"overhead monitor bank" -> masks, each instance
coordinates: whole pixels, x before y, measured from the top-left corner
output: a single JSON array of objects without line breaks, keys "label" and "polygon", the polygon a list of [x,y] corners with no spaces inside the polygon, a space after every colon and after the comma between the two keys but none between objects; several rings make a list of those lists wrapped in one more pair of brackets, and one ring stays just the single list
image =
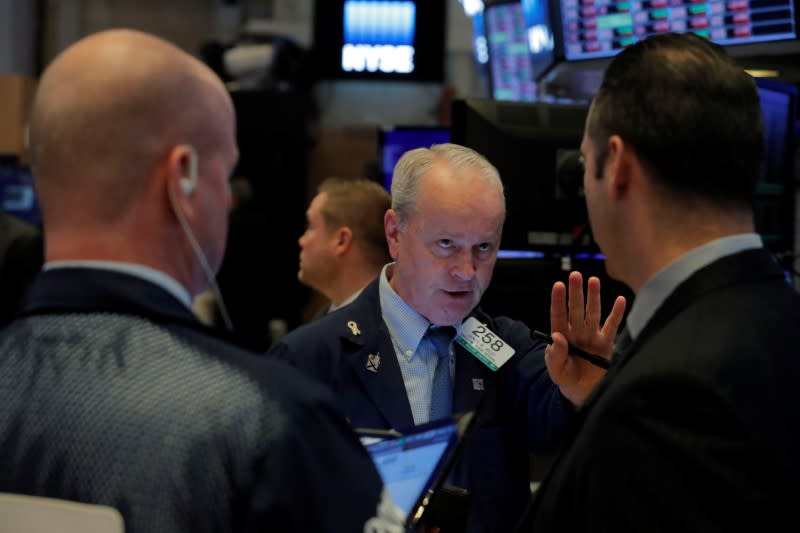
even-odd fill
[{"label": "overhead monitor bank", "polygon": [[628,45],[654,34],[672,32],[692,32],[725,46],[751,45],[798,39],[798,8],[792,0],[565,0],[559,0],[559,23],[561,30],[561,47],[564,58],[569,61],[613,56]]}]

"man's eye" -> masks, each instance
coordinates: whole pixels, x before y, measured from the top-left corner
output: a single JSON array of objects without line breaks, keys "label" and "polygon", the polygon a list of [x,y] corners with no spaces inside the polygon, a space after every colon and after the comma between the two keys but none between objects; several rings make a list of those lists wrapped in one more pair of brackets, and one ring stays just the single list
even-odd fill
[{"label": "man's eye", "polygon": [[452,240],[448,239],[441,239],[438,241],[438,245],[440,248],[447,249],[452,248],[453,244]]},{"label": "man's eye", "polygon": [[492,247],[491,243],[482,243],[478,245],[478,248],[479,252],[484,253],[491,251]]}]

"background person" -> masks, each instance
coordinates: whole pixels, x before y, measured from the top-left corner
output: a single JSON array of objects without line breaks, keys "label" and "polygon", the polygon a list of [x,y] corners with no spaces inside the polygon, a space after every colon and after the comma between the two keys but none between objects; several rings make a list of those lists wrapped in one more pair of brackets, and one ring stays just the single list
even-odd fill
[{"label": "background person", "polygon": [[348,180],[337,178],[329,178],[321,183],[306,212],[307,228],[298,241],[300,248],[298,279],[304,284],[316,290],[326,298],[316,314],[316,318],[352,302],[369,282],[376,278],[382,268],[390,259],[383,229],[383,216],[391,206],[391,200],[387,191],[378,184],[364,179]]}]

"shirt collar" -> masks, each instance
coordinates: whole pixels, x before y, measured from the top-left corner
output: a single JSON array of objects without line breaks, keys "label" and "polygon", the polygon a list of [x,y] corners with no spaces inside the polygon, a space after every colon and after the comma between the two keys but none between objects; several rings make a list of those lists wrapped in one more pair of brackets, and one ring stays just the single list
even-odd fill
[{"label": "shirt collar", "polygon": [[720,258],[750,249],[760,248],[764,245],[759,235],[754,233],[747,233],[717,239],[700,246],[684,254],[661,269],[646,282],[635,296],[633,305],[626,320],[626,325],[632,339],[636,338],[641,332],[657,310],[670,294],[683,282],[696,272]]},{"label": "shirt collar", "polygon": [[178,282],[173,278],[162,272],[142,265],[121,262],[84,260],[71,260],[67,261],[53,261],[45,263],[42,270],[46,271],[64,268],[87,268],[117,272],[140,278],[152,283],[162,288],[173,296],[191,311],[192,309],[192,301],[189,292]]}]

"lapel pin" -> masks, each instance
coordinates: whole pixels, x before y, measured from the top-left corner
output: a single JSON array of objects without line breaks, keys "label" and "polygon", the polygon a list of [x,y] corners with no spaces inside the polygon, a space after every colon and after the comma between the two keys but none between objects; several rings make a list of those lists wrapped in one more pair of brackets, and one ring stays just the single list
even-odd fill
[{"label": "lapel pin", "polygon": [[380,357],[379,352],[375,354],[368,354],[368,360],[367,358],[366,368],[373,373],[377,373],[378,369],[380,365]]},{"label": "lapel pin", "polygon": [[484,389],[484,380],[481,378],[473,378],[472,380],[473,390],[476,391],[483,391]]},{"label": "lapel pin", "polygon": [[356,322],[354,321],[347,321],[347,326],[351,331],[353,335],[358,336],[362,333],[361,332]]}]

